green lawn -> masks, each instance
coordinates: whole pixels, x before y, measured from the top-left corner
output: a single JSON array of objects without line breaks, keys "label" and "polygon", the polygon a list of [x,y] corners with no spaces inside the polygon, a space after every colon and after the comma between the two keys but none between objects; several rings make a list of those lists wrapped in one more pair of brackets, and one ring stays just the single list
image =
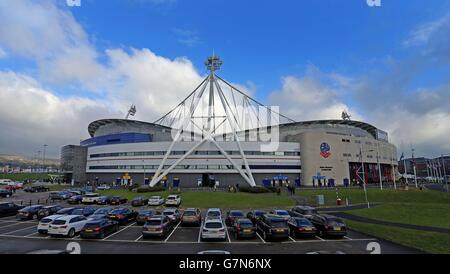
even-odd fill
[{"label": "green lawn", "polygon": [[[239,193],[217,192],[181,192],[180,194],[182,198],[182,207],[189,207],[208,208],[212,207],[229,208],[262,208],[285,207],[292,207],[295,203],[292,199],[285,194],[279,196],[275,194],[261,194]],[[104,195],[119,195],[132,199],[137,196],[144,196],[149,197],[155,195],[166,197],[170,194],[168,191],[163,192],[143,193],[137,193],[126,190],[103,190],[105,191],[97,191]]]},{"label": "green lawn", "polygon": [[22,173],[6,174],[2,174],[4,173],[0,174],[0,179],[9,179],[17,181],[23,181],[27,179],[35,180],[44,179],[50,179],[49,174],[43,173]]},{"label": "green lawn", "polygon": [[366,217],[374,219],[417,225],[440,227],[446,228],[450,228],[450,203],[444,204],[446,203],[388,203],[368,209],[356,210],[349,212],[352,214]]},{"label": "green lawn", "polygon": [[[419,190],[411,187],[408,191],[402,190],[387,189],[381,190],[377,188],[368,188],[367,193],[368,199],[370,203],[427,203],[450,203],[450,197],[447,193],[430,190]],[[335,189],[316,189],[312,190],[308,189],[309,190],[298,190],[295,194],[307,198],[310,204],[315,205],[316,203],[316,195],[323,194],[325,199],[325,206],[331,206],[336,205],[336,199],[337,197]],[[364,191],[361,189],[355,189],[339,188],[339,197],[345,202],[346,197],[348,199],[350,204],[365,203]]]},{"label": "green lawn", "polygon": [[[448,234],[429,232],[424,232],[415,230],[391,227],[381,225],[369,224],[347,220],[346,222],[350,228],[373,236],[381,238],[407,246],[412,247],[431,253],[450,253],[450,235]],[[383,254],[383,246],[381,246],[381,251]]]}]

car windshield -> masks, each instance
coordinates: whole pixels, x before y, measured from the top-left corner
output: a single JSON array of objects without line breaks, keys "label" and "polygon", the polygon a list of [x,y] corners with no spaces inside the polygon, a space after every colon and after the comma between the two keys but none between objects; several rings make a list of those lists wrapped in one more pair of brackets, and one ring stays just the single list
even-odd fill
[{"label": "car windshield", "polygon": [[238,222],[239,225],[243,228],[248,228],[253,227],[253,226],[252,222],[248,221],[244,221],[246,222]]},{"label": "car windshield", "polygon": [[230,216],[237,217],[241,217],[245,215],[241,212],[239,211],[232,211],[231,213],[230,211]]},{"label": "car windshield", "polygon": [[342,220],[338,219],[328,219],[327,223],[332,226],[344,226],[344,224]]},{"label": "car windshield", "polygon": [[125,213],[124,210],[125,209],[115,209],[111,211],[110,214],[120,214]]},{"label": "car windshield", "polygon": [[75,209],[72,213],[72,215],[83,215],[84,211],[83,209]]},{"label": "car windshield", "polygon": [[289,216],[289,213],[286,211],[282,210],[278,210],[277,212],[276,210],[276,214],[282,216]]},{"label": "car windshield", "polygon": [[209,222],[205,224],[205,227],[208,228],[214,228],[212,229],[222,228],[222,223],[218,222]]},{"label": "car windshield", "polygon": [[306,209],[308,210],[304,210],[304,214],[308,215],[312,215],[317,213],[318,212],[314,209]]},{"label": "car windshield", "polygon": [[164,210],[163,215],[168,216],[172,215],[175,213],[171,211],[165,211]]},{"label": "car windshield", "polygon": [[40,222],[45,224],[48,223],[49,223],[53,220],[49,218],[45,218],[40,221]]},{"label": "car windshield", "polygon": [[148,220],[146,223],[147,226],[157,226],[161,225],[162,221],[161,223],[161,220],[157,219],[153,220]]},{"label": "car windshield", "polygon": [[84,228],[95,228],[100,226],[100,222],[90,222],[92,223],[87,223]]},{"label": "car windshield", "polygon": [[160,199],[160,196],[153,196],[149,199],[156,199],[154,200],[159,199]]},{"label": "car windshield", "polygon": [[184,214],[184,216],[195,216],[196,214],[196,212],[194,211],[185,211]]},{"label": "car windshield", "polygon": [[75,209],[69,208],[64,208],[66,209],[62,209],[57,212],[59,214],[67,214],[73,211]]},{"label": "car windshield", "polygon": [[52,223],[52,224],[57,225],[62,225],[66,223],[66,221],[64,220],[54,220]]},{"label": "car windshield", "polygon": [[285,221],[273,220],[271,222],[272,227],[278,228],[282,228],[287,227],[287,223]]},{"label": "car windshield", "polygon": [[219,211],[212,211],[208,212],[208,217],[219,217],[221,215]]},{"label": "car windshield", "polygon": [[148,210],[143,210],[138,213],[141,215],[151,215],[154,213],[152,211]]},{"label": "car windshield", "polygon": [[310,221],[306,219],[296,219],[297,226],[298,225],[302,225],[306,226],[307,225],[311,225]]},{"label": "car windshield", "polygon": [[94,213],[94,215],[101,214],[105,214],[109,213],[110,209],[108,208],[99,208],[101,209],[97,209]]}]

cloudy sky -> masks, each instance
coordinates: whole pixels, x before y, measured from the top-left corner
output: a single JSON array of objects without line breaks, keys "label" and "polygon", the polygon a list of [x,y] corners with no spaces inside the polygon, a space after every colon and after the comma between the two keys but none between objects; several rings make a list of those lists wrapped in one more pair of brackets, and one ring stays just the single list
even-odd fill
[{"label": "cloudy sky", "polygon": [[135,103],[138,110],[135,120],[154,121],[184,98],[205,76],[204,59],[214,51],[226,61],[219,75],[242,87],[267,105],[279,105],[284,114],[298,120],[340,118],[341,110],[347,110],[355,120],[365,121],[389,132],[391,140],[409,155],[411,144],[416,150],[416,155],[431,156],[450,152],[450,2],[443,0],[426,1],[416,0],[382,1],[382,7],[369,7],[364,0],[339,1],[333,0],[305,1],[155,0],[81,0],[81,7],[69,7],[64,0],[1,0],[0,8],[0,154],[33,155],[48,143],[48,155],[57,159],[61,145],[76,143],[88,137],[87,126],[93,120],[103,118],[123,118],[130,104]]}]

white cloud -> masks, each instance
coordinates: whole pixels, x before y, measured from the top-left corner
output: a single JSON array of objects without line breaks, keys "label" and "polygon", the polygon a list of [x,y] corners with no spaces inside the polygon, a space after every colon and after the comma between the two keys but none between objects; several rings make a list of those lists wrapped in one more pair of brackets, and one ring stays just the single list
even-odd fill
[{"label": "white cloud", "polygon": [[403,45],[407,47],[425,44],[429,41],[430,37],[445,25],[450,23],[450,12],[444,16],[434,21],[428,22],[421,25],[411,32],[408,38],[403,41]]},{"label": "white cloud", "polygon": [[4,49],[0,47],[0,59],[6,58],[8,55],[8,54]]}]

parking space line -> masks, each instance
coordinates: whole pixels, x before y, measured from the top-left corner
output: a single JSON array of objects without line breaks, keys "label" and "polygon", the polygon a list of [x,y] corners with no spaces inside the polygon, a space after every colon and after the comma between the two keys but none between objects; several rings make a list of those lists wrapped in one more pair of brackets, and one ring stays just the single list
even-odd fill
[{"label": "parking space line", "polygon": [[225,231],[226,230],[227,239],[228,243],[231,243],[231,240],[228,232],[228,228],[224,220]]},{"label": "parking space line", "polygon": [[345,236],[344,237],[344,238],[350,240],[354,240],[352,238]]},{"label": "parking space line", "polygon": [[0,228],[4,228],[9,227],[16,225],[18,225],[26,222],[16,222],[18,223],[9,224],[11,225],[1,226]]},{"label": "parking space line", "polygon": [[201,241],[201,234],[203,227],[202,229],[203,225],[203,223],[200,227],[199,231],[198,238],[197,242],[200,243]]},{"label": "parking space line", "polygon": [[290,236],[289,235],[289,239],[294,242],[298,242]]},{"label": "parking space line", "polygon": [[131,223],[131,224],[126,226],[118,231],[108,236],[101,240],[103,241],[119,233],[132,226],[137,223],[135,222]]},{"label": "parking space line", "polygon": [[260,236],[258,232],[256,232],[256,234],[263,243],[266,243],[266,241]]},{"label": "parking space line", "polygon": [[169,241],[168,240],[176,230],[179,226],[181,222],[179,222],[172,231],[169,235],[164,241],[165,242]]},{"label": "parking space line", "polygon": [[39,235],[39,232],[33,232],[33,233],[23,236],[24,237],[29,237],[36,234]]},{"label": "parking space line", "polygon": [[316,238],[322,241],[327,241],[322,238],[318,236],[315,236]]},{"label": "parking space line", "polygon": [[20,229],[16,230],[5,233],[2,235],[9,235],[16,232],[32,228],[37,227],[34,225],[32,226],[27,227]]},{"label": "parking space line", "polygon": [[143,235],[141,235],[135,240],[134,241],[134,242],[138,242],[139,240],[143,238]]}]

